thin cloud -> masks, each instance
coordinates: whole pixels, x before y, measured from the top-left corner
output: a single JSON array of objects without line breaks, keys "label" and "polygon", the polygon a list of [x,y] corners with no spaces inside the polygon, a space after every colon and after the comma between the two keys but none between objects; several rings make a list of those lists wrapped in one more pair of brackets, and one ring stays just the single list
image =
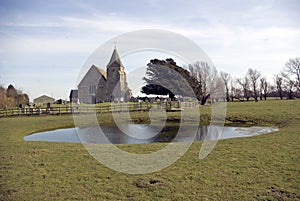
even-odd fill
[{"label": "thin cloud", "polygon": [[[247,67],[260,68],[264,74],[273,74],[281,69],[285,62],[290,58],[300,55],[300,28],[297,21],[300,17],[298,1],[248,1],[243,3],[236,1],[206,1],[202,2],[196,1],[162,1],[150,0],[145,2],[136,1],[116,2],[112,1],[88,4],[84,1],[55,2],[55,6],[48,6],[46,1],[41,5],[31,7],[24,3],[18,8],[13,8],[4,4],[0,11],[0,42],[1,46],[0,53],[0,69],[5,82],[16,82],[20,85],[22,76],[8,74],[8,71],[2,72],[3,66],[10,66],[16,68],[15,72],[21,72],[23,68],[22,61],[26,62],[27,68],[38,69],[42,63],[55,63],[60,66],[72,64],[75,68],[79,68],[90,53],[94,51],[101,44],[115,36],[132,31],[144,29],[161,29],[173,31],[191,39],[207,52],[217,67],[227,72],[237,75],[242,75]],[[66,97],[69,92],[58,88],[61,97]],[[72,86],[74,81],[70,80],[68,86]],[[35,96],[36,92],[29,95]],[[40,84],[46,86],[48,83]],[[64,8],[69,8],[66,12]],[[76,54],[76,58],[71,57]],[[34,90],[29,87],[29,91]],[[74,65],[75,60],[78,64]]]}]

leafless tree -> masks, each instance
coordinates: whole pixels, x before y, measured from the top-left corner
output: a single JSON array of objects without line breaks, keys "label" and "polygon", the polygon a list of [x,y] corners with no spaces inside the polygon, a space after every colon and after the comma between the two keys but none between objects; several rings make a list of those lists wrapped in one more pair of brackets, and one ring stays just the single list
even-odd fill
[{"label": "leafless tree", "polygon": [[264,77],[260,79],[260,99],[261,101],[264,97],[264,100],[267,100],[268,90],[268,85],[267,81],[265,77]]},{"label": "leafless tree", "polygon": [[[292,93],[290,90],[289,95],[289,99],[290,97],[290,95],[295,95],[298,97],[300,97],[300,58],[298,57],[297,57],[293,59],[289,59],[289,60],[285,65],[284,70],[283,68],[283,73],[289,89],[292,88],[294,88],[293,89]],[[294,86],[294,87],[291,86],[293,82]]]},{"label": "leafless tree", "polygon": [[276,74],[278,75],[275,75],[275,81],[278,94],[281,100],[283,99],[283,79],[281,75],[280,74]]},{"label": "leafless tree", "polygon": [[15,107],[19,105],[20,104],[24,104],[24,105],[29,103],[29,98],[27,94],[25,94],[20,90],[16,90],[14,86],[13,85],[9,85],[6,90],[3,86],[0,86],[0,109],[3,109]]},{"label": "leafless tree", "polygon": [[206,62],[196,62],[195,64],[191,65],[189,65],[189,69],[190,73],[193,77],[197,79],[198,83],[198,89],[196,94],[202,105],[204,105],[209,97],[213,94],[215,94],[220,93],[219,86],[218,76],[217,71],[215,67],[211,66]]},{"label": "leafless tree", "polygon": [[242,87],[244,96],[243,97],[248,101],[249,101],[250,95],[249,82],[249,78],[248,80],[247,76],[243,78],[239,78],[236,80],[238,84]]},{"label": "leafless tree", "polygon": [[3,109],[7,107],[7,104],[8,100],[7,102],[6,89],[4,87],[0,86],[0,109]]},{"label": "leafless tree", "polygon": [[230,74],[229,74],[225,72],[221,72],[220,74],[222,79],[224,83],[226,95],[226,101],[228,102],[230,101],[229,88]]},{"label": "leafless tree", "polygon": [[293,99],[294,97],[294,93],[296,86],[296,81],[289,76],[288,73],[282,72],[281,73],[281,77],[282,75],[284,86],[283,84],[284,88],[284,89],[287,93],[288,97],[288,99]]},{"label": "leafless tree", "polygon": [[256,102],[258,101],[258,95],[257,86],[257,82],[261,75],[259,71],[255,70],[256,69],[249,68],[247,74],[248,78],[251,83],[253,92],[253,96]]},{"label": "leafless tree", "polygon": [[233,79],[231,79],[230,86],[230,98],[233,103],[235,97],[236,99],[240,100],[241,96],[241,92],[239,88],[238,90],[236,87]]},{"label": "leafless tree", "polygon": [[285,64],[285,72],[291,76],[295,76],[296,78],[294,82],[295,82],[298,89],[300,88],[300,58],[296,57],[297,58],[291,59]]},{"label": "leafless tree", "polygon": [[8,97],[10,97],[16,99],[18,95],[18,93],[14,86],[10,84],[7,88],[6,91],[7,98]]},{"label": "leafless tree", "polygon": [[220,100],[224,100],[225,94],[226,94],[223,81],[219,74],[217,72],[215,79],[214,78],[215,82],[214,80],[213,86],[212,84],[210,88],[211,94],[212,94],[210,98],[211,98],[212,103],[214,102],[218,102]]}]

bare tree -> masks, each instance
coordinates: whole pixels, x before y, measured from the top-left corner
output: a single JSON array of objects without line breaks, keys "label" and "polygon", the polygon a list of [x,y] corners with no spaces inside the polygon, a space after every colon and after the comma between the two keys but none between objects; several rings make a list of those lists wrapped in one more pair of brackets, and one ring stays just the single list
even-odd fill
[{"label": "bare tree", "polygon": [[235,98],[240,100],[241,96],[240,90],[236,88],[234,83],[232,79],[231,78],[230,87],[230,98],[233,103],[234,99]]},{"label": "bare tree", "polygon": [[7,106],[7,102],[6,89],[4,87],[0,86],[0,109],[5,109]]},{"label": "bare tree", "polygon": [[210,98],[212,102],[212,103],[217,102],[220,100],[224,100],[225,94],[226,94],[223,81],[221,77],[218,75],[220,74],[216,74],[216,77],[215,77],[213,85],[209,85],[212,87],[210,87],[210,91],[211,95]]},{"label": "bare tree", "polygon": [[296,81],[295,81],[292,79],[291,78],[288,74],[289,73],[281,72],[281,75],[283,79],[284,85],[283,85],[285,90],[287,93],[288,99],[293,99],[294,97],[294,90],[296,86]]},{"label": "bare tree", "polygon": [[253,91],[253,96],[256,102],[258,101],[258,95],[257,86],[257,82],[261,75],[260,72],[254,69],[249,68],[247,74],[248,78],[251,83]]},{"label": "bare tree", "polygon": [[225,89],[226,101],[228,102],[230,101],[229,88],[230,74],[229,74],[225,72],[221,72],[220,74],[222,79],[224,83]]},{"label": "bare tree", "polygon": [[[293,88],[292,91],[288,91],[288,97],[290,98],[294,98],[289,95],[293,95],[292,96],[296,95],[296,97],[300,97],[300,58],[298,57],[297,57],[293,59],[289,59],[289,60],[285,65],[284,70],[283,68],[283,73],[289,89]],[[292,87],[292,82],[294,85],[294,87]],[[288,80],[287,78],[288,76]]]},{"label": "bare tree", "polygon": [[296,57],[297,58],[291,59],[285,64],[285,69],[284,69],[286,73],[292,76],[295,76],[296,78],[294,82],[295,82],[298,89],[300,88],[300,58]]},{"label": "bare tree", "polygon": [[278,94],[281,100],[283,99],[283,79],[281,75],[280,74],[276,74],[278,75],[275,75],[275,81]]},{"label": "bare tree", "polygon": [[211,66],[206,62],[197,62],[194,64],[189,66],[190,75],[197,79],[198,85],[198,89],[196,93],[197,96],[201,103],[201,106],[205,104],[207,100],[211,95],[213,92],[214,94],[218,91],[219,83],[218,78],[217,71],[215,67]]},{"label": "bare tree", "polygon": [[15,107],[19,105],[20,104],[29,104],[29,99],[28,95],[24,93],[20,90],[16,90],[14,86],[11,83],[6,89],[2,86],[0,86],[0,109],[3,109]]},{"label": "bare tree", "polygon": [[267,100],[268,90],[268,84],[265,77],[264,77],[260,79],[260,99],[261,101],[264,97],[264,100]]},{"label": "bare tree", "polygon": [[6,90],[6,94],[8,98],[9,97],[16,99],[18,95],[18,93],[14,86],[11,84],[10,84]]},{"label": "bare tree", "polygon": [[263,90],[262,81],[261,79],[262,79],[264,78],[261,78],[260,80],[260,85],[259,92],[259,96],[260,100],[263,100]]},{"label": "bare tree", "polygon": [[231,80],[230,85],[230,98],[233,103],[234,99],[234,98],[236,94],[235,92],[236,90],[233,83],[233,80]]},{"label": "bare tree", "polygon": [[242,87],[244,96],[243,97],[248,101],[249,101],[250,95],[249,82],[249,78],[248,80],[247,76],[243,78],[239,78],[237,79],[237,83]]}]

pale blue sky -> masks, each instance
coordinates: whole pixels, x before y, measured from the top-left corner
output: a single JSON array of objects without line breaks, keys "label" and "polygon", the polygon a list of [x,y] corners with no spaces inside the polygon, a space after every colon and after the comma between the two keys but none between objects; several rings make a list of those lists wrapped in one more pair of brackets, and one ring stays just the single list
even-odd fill
[{"label": "pale blue sky", "polygon": [[226,71],[235,76],[242,76],[249,67],[260,70],[263,75],[271,77],[275,73],[279,72],[289,58],[300,57],[300,27],[299,23],[300,15],[300,4],[298,0],[287,0],[277,1],[273,0],[241,1],[203,1],[195,0],[191,1],[135,0],[90,1],[60,0],[49,1],[41,0],[0,0],[0,84],[6,86],[11,83],[29,94],[31,100],[42,94],[53,95],[56,99],[61,98],[66,99],[69,94],[69,90],[76,87],[76,80],[84,62],[93,51],[102,44],[114,37],[127,32],[144,29],[161,29],[176,32],[192,40],[206,52],[214,63],[218,70]]}]

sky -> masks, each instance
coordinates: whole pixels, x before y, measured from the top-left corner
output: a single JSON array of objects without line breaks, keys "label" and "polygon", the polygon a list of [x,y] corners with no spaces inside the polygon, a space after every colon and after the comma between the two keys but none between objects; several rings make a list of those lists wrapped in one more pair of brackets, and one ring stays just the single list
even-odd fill
[{"label": "sky", "polygon": [[[199,46],[209,57],[214,64],[218,71],[228,72],[234,77],[244,76],[248,68],[258,69],[262,75],[271,79],[274,74],[279,73],[290,58],[300,57],[300,1],[296,0],[236,0],[220,1],[182,0],[113,0],[109,1],[101,0],[54,0],[50,1],[38,0],[0,0],[0,85],[6,87],[10,84],[28,94],[31,100],[43,94],[57,98],[68,99],[70,89],[76,88],[77,79],[82,73],[82,68],[91,54],[100,46],[118,36],[133,31],[148,29],[156,29],[174,32],[188,38]],[[130,70],[133,60],[124,58],[125,69]],[[111,44],[111,54],[115,44]],[[110,58],[102,62],[107,63]],[[117,48],[122,44],[116,44]]]}]

